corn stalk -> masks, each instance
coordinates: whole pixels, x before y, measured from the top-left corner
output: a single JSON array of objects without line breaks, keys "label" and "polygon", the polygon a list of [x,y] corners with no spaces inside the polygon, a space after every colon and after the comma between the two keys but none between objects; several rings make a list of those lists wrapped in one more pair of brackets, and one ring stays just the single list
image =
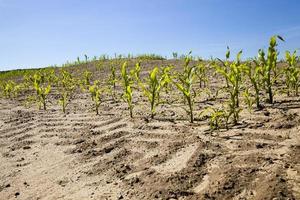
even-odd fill
[{"label": "corn stalk", "polygon": [[[36,72],[31,79],[33,83],[33,86],[36,92],[36,98],[38,102],[39,108],[40,109],[43,107],[44,110],[46,110],[46,99],[51,90],[51,82],[49,82],[49,80],[47,76],[47,74],[40,72]],[[46,80],[47,78],[48,80],[48,81]]]},{"label": "corn stalk", "polygon": [[[261,78],[262,69],[259,60],[254,60],[254,66],[252,63],[248,62],[245,64],[243,70],[246,75],[249,79],[255,91],[255,101],[257,109],[261,109],[262,107],[262,105],[260,103],[260,96],[261,86],[262,76]],[[243,93],[246,98],[252,98],[250,97],[250,93],[247,89],[247,93]],[[248,102],[251,100],[249,99],[247,100],[249,100]]]},{"label": "corn stalk", "polygon": [[193,109],[194,101],[193,88],[193,84],[195,77],[196,73],[196,69],[195,65],[194,67],[185,66],[184,73],[182,74],[177,75],[177,77],[178,81],[176,81],[172,80],[175,85],[179,91],[183,94],[185,100],[187,101],[188,105],[188,110],[186,110],[190,118],[190,122],[193,123],[194,121]]},{"label": "corn stalk", "polygon": [[[263,82],[266,92],[268,96],[268,103],[273,104],[273,86],[277,78],[277,58],[279,53],[277,49],[276,48],[278,44],[277,43],[277,38],[281,40],[282,41],[284,41],[282,37],[277,35],[270,37],[270,39],[267,57],[265,59],[265,54],[263,50],[259,50],[259,54],[260,60],[262,64],[262,72]],[[272,73],[273,71],[273,75],[272,77]]]},{"label": "corn stalk", "polygon": [[297,51],[294,51],[292,55],[289,51],[286,51],[285,58],[286,58],[287,66],[284,71],[285,71],[285,80],[287,89],[288,97],[290,94],[292,90],[294,93],[294,95],[298,96],[298,90],[300,83],[300,79],[299,74],[300,76],[300,70],[298,66],[297,67],[297,63],[299,59],[297,56]]},{"label": "corn stalk", "polygon": [[130,113],[130,117],[133,118],[133,110],[132,95],[133,97],[132,86],[133,83],[132,79],[132,75],[129,75],[131,74],[127,72],[127,62],[124,62],[124,63],[121,68],[121,72],[123,88],[123,93],[122,97],[125,102],[127,102]]},{"label": "corn stalk", "polygon": [[62,107],[63,114],[64,113],[66,113],[66,108],[69,103],[71,97],[76,87],[75,80],[70,73],[64,70],[62,70],[60,74],[58,86],[58,88],[60,96],[59,103]]},{"label": "corn stalk", "polygon": [[[242,51],[240,51],[237,55],[236,61],[229,64],[228,68],[224,68],[224,62],[222,61],[223,66],[216,65],[216,71],[224,77],[226,81],[227,85],[226,90],[228,93],[230,98],[229,101],[229,113],[228,111],[229,116],[233,116],[233,123],[236,125],[239,119],[239,111],[240,113],[239,104],[239,100],[240,86],[242,75],[241,71],[243,66],[242,65],[240,61],[240,57],[242,53]],[[226,57],[227,59],[227,55],[226,53]]]},{"label": "corn stalk", "polygon": [[99,109],[101,102],[102,104],[102,100],[101,96],[103,91],[103,89],[100,85],[100,81],[96,80],[97,81],[94,81],[93,85],[90,85],[89,87],[89,91],[91,95],[91,98],[95,105],[96,115],[99,115]]},{"label": "corn stalk", "polygon": [[[165,73],[163,77],[158,67],[155,67],[149,74],[149,76],[145,83],[143,83],[139,78],[138,81],[139,85],[141,88],[144,94],[148,99],[149,103],[150,101],[151,118],[153,119],[155,115],[155,112],[157,105],[161,103],[160,100],[160,92],[162,88],[170,82],[170,78]],[[165,67],[165,72],[168,71]]]}]

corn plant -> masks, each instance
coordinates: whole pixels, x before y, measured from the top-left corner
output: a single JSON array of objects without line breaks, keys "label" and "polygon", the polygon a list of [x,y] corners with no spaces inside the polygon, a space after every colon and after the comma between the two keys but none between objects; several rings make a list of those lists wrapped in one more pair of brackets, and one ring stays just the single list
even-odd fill
[{"label": "corn plant", "polygon": [[77,57],[77,63],[75,64],[80,64],[81,63],[80,58],[81,57]]},{"label": "corn plant", "polygon": [[202,117],[203,116],[208,116],[209,120],[210,131],[211,130],[218,130],[221,128],[228,128],[228,123],[229,115],[225,109],[223,108],[219,108],[209,107],[205,109],[201,112]]},{"label": "corn plant", "polygon": [[54,69],[46,69],[42,72],[46,77],[46,81],[52,84],[52,85],[56,85],[57,84],[59,79],[58,78],[55,73]]},{"label": "corn plant", "polygon": [[33,86],[36,92],[36,99],[38,102],[39,109],[41,109],[43,107],[44,110],[46,110],[46,99],[51,90],[51,83],[46,80],[47,79],[46,76],[48,75],[41,72],[36,72],[31,79],[33,83]]},{"label": "corn plant", "polygon": [[135,80],[139,83],[140,78],[141,64],[140,62],[137,62],[135,65],[134,73],[133,74],[135,78]]},{"label": "corn plant", "polygon": [[92,61],[96,61],[97,60],[97,56],[93,56]]},{"label": "corn plant", "polygon": [[91,95],[91,98],[95,105],[96,115],[99,115],[99,109],[101,102],[102,104],[102,100],[101,96],[104,90],[100,85],[100,81],[96,80],[97,81],[94,81],[93,85],[90,85],[89,87],[89,91]]},{"label": "corn plant", "polygon": [[187,74],[190,69],[189,65],[192,60],[192,55],[191,57],[192,51],[190,51],[187,55],[183,57],[184,62],[183,69],[183,73]]},{"label": "corn plant", "polygon": [[116,73],[116,66],[120,65],[119,64],[118,60],[115,59],[115,62],[111,62],[110,67],[110,72],[111,72],[108,82],[111,87],[111,91],[112,93],[113,99],[115,99],[116,85],[117,81],[118,81]]},{"label": "corn plant", "polygon": [[19,84],[18,86],[14,81],[9,80],[9,81],[4,82],[1,84],[2,92],[3,96],[6,98],[11,98],[16,97],[19,92],[21,88]]},{"label": "corn plant", "polygon": [[172,53],[173,59],[177,59],[178,57],[178,53],[176,52],[174,52]]},{"label": "corn plant", "polygon": [[208,74],[207,76],[208,66],[210,65],[206,65],[202,62],[199,62],[197,65],[196,76],[198,77],[199,81],[199,86],[200,88],[205,87],[206,87],[206,85],[208,81]]},{"label": "corn plant", "polygon": [[[236,61],[229,64],[228,68],[223,68],[224,64],[223,62],[223,66],[216,65],[216,71],[224,77],[227,83],[226,91],[227,91],[230,97],[229,102],[229,113],[228,111],[229,116],[233,116],[233,123],[235,124],[238,122],[240,109],[239,108],[239,99],[240,85],[242,73],[242,69],[243,67],[240,61],[240,57],[242,53],[242,51],[240,51],[237,55]],[[227,55],[228,51],[226,54],[226,58],[228,56]]]},{"label": "corn plant", "polygon": [[4,97],[7,98],[11,98],[13,95],[13,89],[15,85],[15,82],[14,82],[10,80],[8,81],[3,83],[2,86],[2,92]]},{"label": "corn plant", "polygon": [[164,76],[162,76],[158,67],[154,67],[154,68],[149,74],[149,76],[145,83],[143,83],[139,78],[138,82],[144,94],[148,99],[149,103],[150,101],[151,118],[153,119],[155,115],[155,112],[157,105],[161,103],[160,98],[160,91],[165,85],[169,83],[170,80],[166,73]]},{"label": "corn plant", "polygon": [[30,74],[26,73],[25,75],[24,73],[23,80],[23,84],[24,88],[29,89],[31,86],[32,85],[31,76]]},{"label": "corn plant", "polygon": [[89,87],[91,84],[92,73],[90,71],[86,70],[85,72],[84,70],[83,76],[80,83],[81,89],[84,91],[89,88]]},{"label": "corn plant", "polygon": [[[227,45],[227,49],[225,57],[225,61],[222,60],[218,58],[217,60],[221,63],[221,66],[218,66],[218,69],[222,70],[222,72],[223,70],[225,74],[227,74],[230,67],[230,61],[229,63],[230,54],[230,50],[228,46]],[[217,66],[217,65],[216,61],[213,58],[211,62],[214,65],[212,66]],[[228,89],[229,85],[229,81],[226,77],[225,80],[226,82],[226,86]]]},{"label": "corn plant", "polygon": [[96,69],[101,72],[104,68],[104,60],[100,59],[96,62]]},{"label": "corn plant", "polygon": [[132,76],[131,74],[127,72],[127,62],[124,62],[124,63],[121,68],[121,72],[123,88],[123,94],[122,96],[123,100],[127,102],[130,113],[130,117],[133,118],[133,107],[132,98],[133,94],[132,89],[133,79],[132,81]]},{"label": "corn plant", "polygon": [[[262,107],[262,105],[260,103],[260,93],[261,89],[262,75],[261,77],[262,69],[259,60],[255,59],[254,61],[254,65],[251,64],[253,63],[248,62],[245,64],[243,70],[246,75],[249,79],[255,91],[255,101],[257,109],[261,109]],[[247,88],[247,93],[244,93],[245,98],[247,99],[249,97],[250,99],[250,93],[248,89]],[[251,100],[249,99],[248,99],[249,101]]]},{"label": "corn plant", "polygon": [[64,70],[62,70],[59,79],[58,88],[60,96],[59,103],[62,107],[63,114],[64,113],[66,113],[66,108],[69,103],[71,97],[76,87],[75,80],[70,73]]},{"label": "corn plant", "polygon": [[300,76],[300,70],[298,66],[297,68],[297,63],[299,58],[297,56],[297,51],[294,51],[292,55],[289,51],[286,51],[285,57],[288,65],[286,69],[285,67],[285,79],[287,90],[288,97],[290,94],[292,90],[294,93],[294,95],[298,96],[298,90],[300,83],[300,79],[299,74]]},{"label": "corn plant", "polygon": [[193,108],[194,102],[194,98],[195,94],[193,90],[193,84],[195,77],[196,73],[196,69],[195,65],[194,67],[185,66],[184,73],[177,75],[177,77],[178,81],[176,81],[172,80],[175,85],[178,89],[183,95],[188,104],[188,108],[186,111],[188,114],[190,118],[190,122],[193,123],[194,121]]},{"label": "corn plant", "polygon": [[172,74],[171,72],[174,67],[175,66],[169,65],[165,66],[162,69],[161,79],[163,80],[163,87],[165,91],[166,95],[167,94],[171,91],[172,87]]},{"label": "corn plant", "polygon": [[[273,86],[277,78],[277,57],[279,53],[277,49],[276,48],[278,44],[277,43],[277,38],[282,41],[284,41],[284,40],[281,36],[275,35],[270,38],[269,46],[268,51],[267,58],[265,58],[265,54],[263,50],[259,50],[259,57],[262,64],[262,74],[263,84],[265,88],[266,92],[268,96],[268,102],[272,104],[273,104]],[[272,73],[273,71],[273,75],[272,77]]]},{"label": "corn plant", "polygon": [[[183,70],[179,72],[175,71],[174,74],[175,76],[173,77],[177,77],[187,75],[190,69],[190,66],[189,65],[192,60],[192,52],[191,50],[188,54],[184,55],[184,54],[180,56],[180,58],[183,62]],[[183,101],[184,105],[186,102],[186,98],[183,96],[182,95]]]},{"label": "corn plant", "polygon": [[246,88],[244,92],[243,91],[244,100],[248,108],[249,113],[250,112],[252,111],[252,107],[254,103],[254,101],[252,97],[251,98],[251,93],[249,92],[249,88]]}]

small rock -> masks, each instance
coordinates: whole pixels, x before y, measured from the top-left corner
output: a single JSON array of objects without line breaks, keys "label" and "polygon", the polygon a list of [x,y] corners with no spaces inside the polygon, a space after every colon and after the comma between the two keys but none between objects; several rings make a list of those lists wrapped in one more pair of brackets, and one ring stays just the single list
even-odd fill
[{"label": "small rock", "polygon": [[265,111],[262,113],[266,116],[270,116],[270,112],[269,111]]},{"label": "small rock", "polygon": [[80,144],[86,141],[84,140],[86,139],[79,139],[73,142],[75,143],[72,144]]},{"label": "small rock", "polygon": [[264,147],[264,144],[256,144],[256,148],[259,149]]},{"label": "small rock", "polygon": [[106,153],[110,153],[114,148],[115,147],[107,147],[105,148],[104,149],[105,154]]},{"label": "small rock", "polygon": [[283,178],[281,177],[279,178],[280,182],[285,182],[287,181]]},{"label": "small rock", "polygon": [[227,182],[223,187],[224,190],[230,190],[234,188],[235,184],[234,182]]}]

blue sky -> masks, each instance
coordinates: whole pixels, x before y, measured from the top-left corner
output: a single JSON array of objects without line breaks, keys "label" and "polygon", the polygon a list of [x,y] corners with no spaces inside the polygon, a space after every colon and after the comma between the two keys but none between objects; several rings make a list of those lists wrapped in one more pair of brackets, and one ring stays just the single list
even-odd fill
[{"label": "blue sky", "polygon": [[286,38],[286,43],[280,43],[279,47],[280,51],[293,50],[300,47],[300,0],[294,0],[151,0],[0,0],[0,70],[5,70],[18,68],[41,67],[76,60],[77,56],[89,55],[91,57],[95,55],[108,54],[112,55],[116,53],[121,54],[157,53],[165,56],[171,56],[172,52],[186,53],[191,50],[194,54],[207,58],[211,56],[223,58],[227,44],[235,52],[243,48],[244,58],[256,56],[258,48],[266,48],[270,35],[279,34]]}]

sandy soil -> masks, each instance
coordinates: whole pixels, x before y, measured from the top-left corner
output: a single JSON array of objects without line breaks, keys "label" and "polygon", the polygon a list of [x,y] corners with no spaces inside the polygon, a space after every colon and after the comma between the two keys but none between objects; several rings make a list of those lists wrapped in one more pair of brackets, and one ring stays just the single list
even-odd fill
[{"label": "sandy soil", "polygon": [[[186,121],[186,113],[179,108],[161,105],[155,120],[149,120],[147,103],[139,96],[134,119],[129,118],[125,103],[107,99],[100,107],[101,114],[97,117],[91,107],[91,102],[88,94],[77,93],[68,108],[68,114],[64,115],[56,103],[49,105],[48,111],[38,111],[35,107],[25,108],[20,100],[0,100],[0,199],[22,199],[26,200],[39,199],[139,199],[294,199],[300,199],[300,99],[277,96],[274,106],[267,106],[263,111],[242,112],[241,124],[228,130],[210,132],[206,121],[197,121],[192,125]],[[204,101],[198,109],[209,103]]]}]

